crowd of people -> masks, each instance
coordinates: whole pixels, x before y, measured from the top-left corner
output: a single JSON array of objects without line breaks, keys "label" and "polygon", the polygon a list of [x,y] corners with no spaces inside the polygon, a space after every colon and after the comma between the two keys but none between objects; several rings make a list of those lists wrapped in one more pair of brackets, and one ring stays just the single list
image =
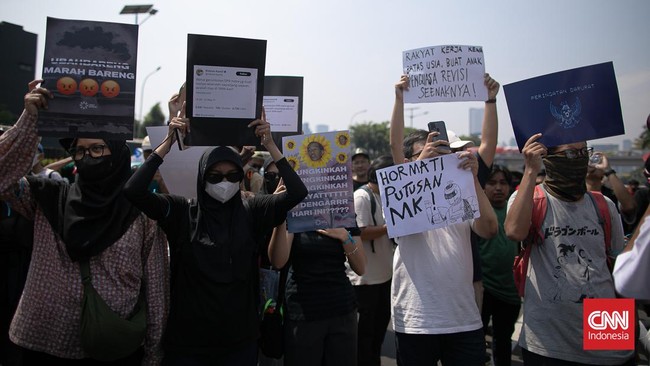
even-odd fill
[{"label": "crowd of people", "polygon": [[[486,73],[484,83],[488,92],[479,147],[448,130],[448,141],[437,139],[438,132],[418,130],[404,136],[404,95],[410,79],[404,74],[394,86],[395,101],[390,122],[390,154],[373,158],[363,146],[356,147],[350,156],[356,226],[295,233],[287,232],[286,214],[307,196],[308,190],[273,140],[265,114],[249,124],[265,151],[243,146],[219,146],[206,149],[197,166],[196,197],[183,197],[170,193],[158,170],[169,152],[188,131],[190,120],[185,115],[184,86],[169,101],[168,135],[158,147],[143,140],[144,164],[132,170],[127,142],[75,136],[59,140],[71,157],[46,168],[37,130],[38,114],[55,97],[36,80],[29,84],[24,113],[0,138],[0,311],[0,365],[380,365],[382,344],[392,318],[398,365],[483,365],[487,362],[486,333],[492,337],[492,360],[495,365],[510,365],[514,327],[524,309],[519,343],[525,365],[635,365],[633,350],[591,351],[582,349],[584,299],[624,297],[649,300],[650,158],[644,166],[648,184],[632,189],[617,176],[604,153],[595,152],[583,141],[557,146],[545,146],[539,142],[542,133],[530,136],[522,151],[526,163],[519,175],[495,163],[498,123],[496,99],[501,85]],[[394,165],[432,158],[457,153],[460,168],[471,172],[479,212],[476,218],[411,235],[389,238],[382,207],[377,171]],[[260,352],[260,321],[266,305],[260,303],[260,269],[267,266],[279,273],[279,310],[284,318],[280,334],[283,359]],[[530,257],[522,295],[515,284],[512,265],[523,244],[528,247]],[[605,196],[610,227],[604,228],[592,195]],[[532,215],[541,198],[547,207],[539,220]],[[75,175],[65,178],[57,171],[68,165]]]}]

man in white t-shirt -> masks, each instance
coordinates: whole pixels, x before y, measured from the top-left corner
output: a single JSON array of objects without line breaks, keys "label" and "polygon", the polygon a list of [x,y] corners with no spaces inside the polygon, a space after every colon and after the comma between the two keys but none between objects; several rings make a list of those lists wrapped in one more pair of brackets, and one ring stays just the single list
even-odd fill
[{"label": "man in white t-shirt", "polygon": [[370,166],[368,173],[368,183],[359,187],[354,193],[354,201],[357,225],[361,230],[361,237],[366,255],[366,270],[363,276],[357,275],[346,262],[347,273],[354,288],[358,306],[358,324],[357,357],[359,366],[371,366],[380,365],[380,357],[382,345],[391,314],[390,299],[393,253],[393,242],[388,238],[386,224],[383,216],[379,189],[377,180],[376,171],[393,165],[393,159],[389,156],[381,156],[374,160]]},{"label": "man in white t-shirt", "polygon": [[[479,207],[479,218],[416,234],[396,238],[397,245],[393,263],[392,304],[398,364],[403,365],[435,365],[439,360],[444,365],[485,365],[485,343],[480,313],[476,304],[473,283],[473,266],[470,234],[472,230],[481,237],[490,238],[496,235],[498,229],[496,216],[477,178],[478,164],[476,155],[467,151],[457,153],[461,159],[460,168],[471,169]],[[403,91],[408,88],[408,76],[403,75],[395,87],[396,96],[390,128],[390,144],[394,162],[406,162],[431,158],[448,152],[449,141],[432,141],[438,132],[415,131],[404,139],[404,120]]]},{"label": "man in white t-shirt", "polygon": [[[611,365],[633,365],[633,351],[589,351],[583,349],[583,301],[587,298],[616,298],[613,279],[608,269],[604,230],[599,221],[597,209],[588,196],[585,182],[590,152],[584,141],[547,148],[537,140],[543,135],[538,133],[529,138],[522,150],[525,160],[525,170],[518,190],[510,197],[504,228],[509,239],[519,241],[526,239],[530,230],[536,177],[543,163],[546,170],[546,177],[542,185],[547,201],[547,210],[540,228],[545,237],[539,245],[532,245],[525,285],[523,326],[519,338],[524,364],[529,365],[579,365],[588,364]],[[611,251],[617,254],[623,247],[623,231],[620,216],[613,202],[606,196],[611,222]]]}]

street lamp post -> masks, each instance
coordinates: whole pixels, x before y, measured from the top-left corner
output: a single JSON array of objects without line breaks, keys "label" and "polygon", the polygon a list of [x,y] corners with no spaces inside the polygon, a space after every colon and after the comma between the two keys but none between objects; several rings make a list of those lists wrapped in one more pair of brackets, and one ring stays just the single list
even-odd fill
[{"label": "street lamp post", "polygon": [[350,125],[352,125],[354,119],[357,115],[367,112],[367,110],[365,109],[363,110],[361,110],[353,114],[350,119]]},{"label": "street lamp post", "polygon": [[139,113],[140,119],[140,123],[144,123],[143,118],[143,112],[144,94],[145,86],[148,79],[151,76],[157,72],[161,69],[161,66],[158,66],[157,68],[146,76],[143,81],[140,98],[141,98],[140,105],[140,109]]},{"label": "street lamp post", "polygon": [[[154,9],[152,4],[145,5],[127,5],[121,10],[120,14],[135,14],[135,24],[138,25],[144,23],[150,16],[154,15],[159,11],[156,9]],[[138,14],[149,14],[142,22],[138,23]]]},{"label": "street lamp post", "polygon": [[420,114],[414,114],[414,110],[416,110],[420,108],[418,107],[413,107],[409,108],[404,108],[410,112],[409,114],[410,122],[410,127],[413,128],[413,119],[420,116],[427,115],[428,113],[428,111],[426,111]]}]

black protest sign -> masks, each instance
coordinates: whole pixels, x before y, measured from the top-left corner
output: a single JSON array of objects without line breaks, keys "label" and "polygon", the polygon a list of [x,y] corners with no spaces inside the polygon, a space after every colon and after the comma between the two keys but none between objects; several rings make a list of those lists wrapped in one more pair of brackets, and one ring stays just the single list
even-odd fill
[{"label": "black protest sign", "polygon": [[54,99],[49,102],[48,109],[39,114],[39,134],[44,136],[63,137],[69,136],[124,140],[133,138],[134,109],[138,28],[134,25],[89,21],[48,18],[43,67],[43,85],[53,93]]},{"label": "black protest sign", "polygon": [[199,146],[232,145],[259,145],[259,140],[254,133],[254,128],[247,127],[250,122],[261,117],[263,99],[266,52],[266,41],[238,38],[188,34],[188,41],[186,77],[187,87],[186,114],[190,119],[191,129],[184,141],[186,145]]}]

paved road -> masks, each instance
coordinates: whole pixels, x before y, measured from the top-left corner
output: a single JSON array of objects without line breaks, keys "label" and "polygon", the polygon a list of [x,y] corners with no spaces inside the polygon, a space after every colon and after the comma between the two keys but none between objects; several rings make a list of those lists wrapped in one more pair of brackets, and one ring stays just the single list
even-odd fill
[{"label": "paved road", "polygon": [[[382,349],[381,366],[396,366],[395,336],[390,323],[389,323]],[[521,350],[515,341],[518,339],[521,328],[522,315],[521,314],[515,326],[515,331],[512,337],[513,343],[512,366],[519,366],[523,365],[523,361],[521,358]],[[640,353],[637,365],[642,366],[650,365],[647,354]],[[646,324],[650,324],[650,316],[643,311],[640,311],[639,318]],[[486,338],[488,354],[491,354],[490,347],[491,337],[487,336]],[[486,365],[492,365],[492,362],[486,362]]]}]

